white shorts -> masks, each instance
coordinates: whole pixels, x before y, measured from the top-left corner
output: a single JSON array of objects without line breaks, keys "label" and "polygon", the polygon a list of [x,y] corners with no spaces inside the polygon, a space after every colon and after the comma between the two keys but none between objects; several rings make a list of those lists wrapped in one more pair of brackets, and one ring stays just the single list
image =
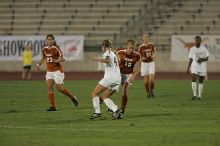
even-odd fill
[{"label": "white shorts", "polygon": [[149,63],[141,62],[141,76],[144,76],[153,74],[154,76],[155,72],[155,62],[154,61]]},{"label": "white shorts", "polygon": [[62,73],[58,70],[59,71],[51,72],[47,72],[46,75],[46,80],[50,79],[54,80],[56,84],[63,84],[64,82],[63,83],[64,79],[64,73]]},{"label": "white shorts", "polygon": [[121,72],[121,82],[122,84],[127,83],[128,83],[128,82],[130,79],[132,75],[133,74],[122,74]]},{"label": "white shorts", "polygon": [[99,83],[101,85],[108,88],[109,90],[114,91],[114,89],[117,93],[119,91],[120,83],[121,85],[121,80],[115,80],[108,78],[104,78],[100,80]]},{"label": "white shorts", "polygon": [[196,70],[198,69],[195,68],[191,68],[191,74],[195,74],[199,76],[206,76],[207,73],[205,72],[200,72]]}]

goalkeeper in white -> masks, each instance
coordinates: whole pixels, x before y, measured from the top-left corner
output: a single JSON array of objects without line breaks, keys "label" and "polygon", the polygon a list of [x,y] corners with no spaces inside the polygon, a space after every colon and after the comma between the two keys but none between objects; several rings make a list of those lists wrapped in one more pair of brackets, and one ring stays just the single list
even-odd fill
[{"label": "goalkeeper in white", "polygon": [[[208,60],[209,54],[208,50],[205,46],[201,45],[201,38],[200,36],[196,36],[195,39],[195,46],[194,46],[190,49],[189,56],[189,62],[187,70],[187,73],[189,73],[189,70],[191,66],[192,82],[192,87],[193,95],[192,100],[196,100],[196,99],[200,100],[202,99],[203,83],[205,77],[207,73],[206,64],[206,63]],[[198,88],[198,97],[197,94],[197,76],[199,81]]]}]

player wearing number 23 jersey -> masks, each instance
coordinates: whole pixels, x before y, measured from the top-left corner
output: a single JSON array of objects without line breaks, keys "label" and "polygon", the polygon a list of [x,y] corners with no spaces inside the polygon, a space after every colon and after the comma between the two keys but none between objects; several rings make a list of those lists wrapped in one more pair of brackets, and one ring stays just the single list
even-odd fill
[{"label": "player wearing number 23 jersey", "polygon": [[75,95],[74,95],[67,89],[63,86],[64,75],[64,71],[63,68],[60,63],[61,62],[65,61],[65,60],[61,51],[59,47],[55,45],[55,39],[53,35],[51,34],[49,34],[46,36],[47,46],[42,49],[42,58],[38,63],[36,66],[38,71],[40,69],[40,65],[46,62],[47,66],[46,80],[48,92],[48,98],[51,105],[51,107],[46,111],[56,111],[55,97],[53,89],[54,82],[56,85],[57,90],[67,96],[71,99],[75,106],[78,106],[78,101]]},{"label": "player wearing number 23 jersey", "polygon": [[57,63],[53,62],[54,59],[56,59],[56,60],[63,56],[63,55],[59,47],[55,46],[50,46],[52,47],[47,46],[42,49],[42,54],[44,58],[46,58],[47,67],[47,71],[52,72],[60,70],[58,71],[63,72],[63,68],[61,64],[59,62]]}]

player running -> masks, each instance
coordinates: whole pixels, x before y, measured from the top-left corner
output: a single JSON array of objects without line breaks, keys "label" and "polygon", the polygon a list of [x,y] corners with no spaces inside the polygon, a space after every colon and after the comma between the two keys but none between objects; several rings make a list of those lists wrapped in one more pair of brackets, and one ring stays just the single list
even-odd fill
[{"label": "player running", "polygon": [[46,62],[47,66],[46,80],[48,91],[48,98],[51,105],[51,107],[46,111],[56,111],[55,97],[54,94],[53,88],[54,82],[56,85],[56,89],[60,92],[69,97],[76,107],[77,105],[78,107],[78,101],[77,99],[68,89],[64,88],[63,84],[64,76],[64,71],[63,66],[59,63],[65,61],[65,60],[63,57],[63,55],[59,47],[54,45],[54,37],[52,34],[48,34],[46,37],[47,45],[49,46],[47,46],[42,49],[42,58],[38,63],[36,66],[37,70],[40,70],[40,65]]},{"label": "player running", "polygon": [[104,78],[99,81],[92,93],[92,98],[93,106],[95,111],[90,117],[90,119],[93,119],[101,117],[100,102],[100,97],[102,93],[102,98],[107,107],[113,111],[112,118],[114,120],[118,118],[119,112],[118,108],[115,104],[109,97],[119,90],[119,88],[121,81],[120,71],[117,57],[114,52],[111,51],[112,45],[110,40],[104,40],[102,44],[102,51],[104,52],[103,57],[104,58],[92,58],[93,61],[95,61],[103,63],[105,72],[104,74]]},{"label": "player running", "polygon": [[140,59],[140,55],[139,53],[135,51],[135,48],[136,44],[134,40],[128,40],[126,46],[126,48],[122,49],[120,48],[116,53],[118,57],[119,61],[119,65],[121,74],[122,81],[121,81],[123,92],[122,90],[121,106],[120,110],[120,114],[118,118],[122,119],[127,105],[128,99],[128,94],[129,84],[131,84],[139,73],[141,64]]},{"label": "player running", "polygon": [[[190,49],[189,56],[189,62],[187,70],[187,75],[189,72],[189,70],[191,66],[192,82],[192,87],[193,95],[192,100],[197,100],[195,99],[202,100],[203,82],[206,75],[207,74],[206,63],[208,60],[209,54],[208,50],[205,46],[201,45],[201,38],[200,36],[196,36],[195,39],[195,46],[194,46]],[[197,76],[199,80],[198,91],[198,98],[197,95],[197,82],[196,84]]]}]

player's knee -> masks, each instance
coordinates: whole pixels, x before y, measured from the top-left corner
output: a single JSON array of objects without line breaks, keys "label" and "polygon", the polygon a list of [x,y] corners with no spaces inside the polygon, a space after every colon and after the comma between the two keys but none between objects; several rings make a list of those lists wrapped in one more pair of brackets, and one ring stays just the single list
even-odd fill
[{"label": "player's knee", "polygon": [[56,85],[56,89],[61,92],[63,91],[63,88],[60,86]]},{"label": "player's knee", "polygon": [[98,96],[96,92],[94,90],[91,95],[93,97],[94,97]]}]

